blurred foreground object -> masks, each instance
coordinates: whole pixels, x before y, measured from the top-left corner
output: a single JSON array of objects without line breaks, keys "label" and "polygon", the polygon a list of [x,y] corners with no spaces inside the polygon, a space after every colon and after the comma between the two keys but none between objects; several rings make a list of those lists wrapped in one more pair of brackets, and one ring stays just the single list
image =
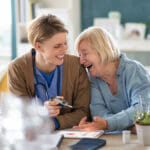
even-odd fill
[{"label": "blurred foreground object", "polygon": [[48,113],[47,109],[38,103],[37,100],[33,99],[31,103],[27,100],[23,100],[17,97],[10,95],[2,94],[1,97],[2,102],[0,106],[0,120],[1,124],[0,125],[0,140],[1,140],[0,144],[0,148],[1,150],[6,149],[6,146],[8,149],[23,150],[27,149],[30,150],[48,150],[52,148],[54,148],[53,141],[51,137],[52,132],[51,125],[51,121],[48,115]]}]

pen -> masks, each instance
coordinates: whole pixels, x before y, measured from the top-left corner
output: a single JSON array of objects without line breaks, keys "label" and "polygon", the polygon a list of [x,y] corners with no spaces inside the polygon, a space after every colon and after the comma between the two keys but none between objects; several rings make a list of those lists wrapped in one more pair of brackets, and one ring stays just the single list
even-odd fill
[{"label": "pen", "polygon": [[51,97],[50,99],[53,101],[57,101],[58,102],[60,106],[66,106],[64,107],[74,108],[66,102],[66,101],[61,99],[57,97]]}]

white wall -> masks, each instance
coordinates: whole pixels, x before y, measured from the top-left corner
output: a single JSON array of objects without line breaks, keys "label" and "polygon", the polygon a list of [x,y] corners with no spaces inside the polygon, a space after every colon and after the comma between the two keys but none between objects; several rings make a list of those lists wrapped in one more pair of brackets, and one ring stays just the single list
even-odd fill
[{"label": "white wall", "polygon": [[69,45],[70,49],[69,53],[73,54],[77,54],[74,51],[74,42],[76,37],[77,37],[81,30],[81,25],[80,18],[81,14],[80,9],[80,0],[43,0],[45,7],[50,8],[60,8],[64,9],[64,8],[68,10],[69,14],[69,28],[68,26],[69,30]]},{"label": "white wall", "polygon": [[[36,16],[38,16],[42,14],[52,13],[61,18],[61,20],[66,24],[68,31],[69,29],[68,40],[68,46],[69,44],[68,53],[71,54],[75,55],[77,54],[74,49],[74,43],[75,39],[80,32],[80,11],[80,0],[30,0],[36,2],[37,6],[35,10]],[[23,26],[25,30],[26,28],[27,22],[20,23],[18,17],[17,20],[17,44],[18,42],[17,48],[18,46],[17,50],[18,56],[22,55],[30,49],[27,48],[31,46],[28,43],[26,44],[20,42],[20,37],[26,37],[26,33],[25,35],[22,28],[21,27]],[[18,4],[16,4],[16,8],[18,8]],[[66,22],[64,21],[65,19],[66,21]]]}]

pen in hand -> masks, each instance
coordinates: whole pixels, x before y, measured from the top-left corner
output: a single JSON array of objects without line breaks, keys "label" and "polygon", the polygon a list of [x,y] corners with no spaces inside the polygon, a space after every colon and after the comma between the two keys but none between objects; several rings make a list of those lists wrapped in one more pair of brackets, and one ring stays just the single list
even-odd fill
[{"label": "pen in hand", "polygon": [[65,100],[63,100],[58,97],[51,97],[51,99],[50,97],[51,101],[57,101],[59,104],[59,106],[65,107],[74,108],[72,106],[68,104]]}]

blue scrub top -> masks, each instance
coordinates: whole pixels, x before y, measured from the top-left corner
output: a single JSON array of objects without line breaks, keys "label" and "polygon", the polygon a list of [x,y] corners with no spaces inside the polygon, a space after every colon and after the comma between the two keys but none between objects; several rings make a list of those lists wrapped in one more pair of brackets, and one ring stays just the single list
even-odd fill
[{"label": "blue scrub top", "polygon": [[35,95],[42,103],[43,105],[45,101],[50,99],[50,97],[61,96],[62,84],[62,75],[63,65],[59,65],[61,66],[56,66],[56,69],[52,72],[49,74],[48,74],[41,72],[35,67],[34,79]]}]

